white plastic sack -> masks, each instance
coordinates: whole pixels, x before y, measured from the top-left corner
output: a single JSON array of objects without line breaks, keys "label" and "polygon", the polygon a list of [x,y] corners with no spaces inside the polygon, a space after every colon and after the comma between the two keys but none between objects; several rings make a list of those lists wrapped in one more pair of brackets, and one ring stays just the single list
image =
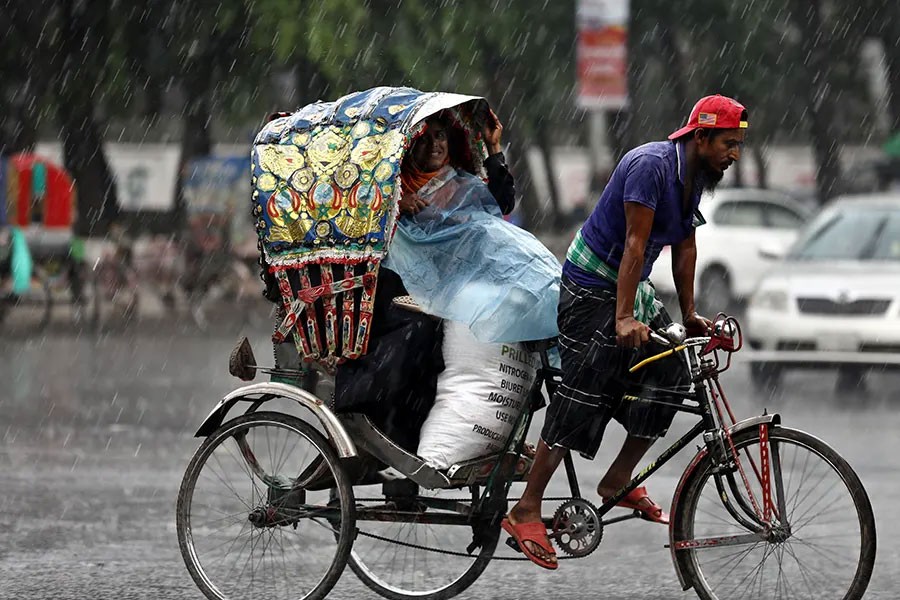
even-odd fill
[{"label": "white plastic sack", "polygon": [[464,461],[496,453],[502,449],[520,414],[527,407],[527,396],[536,374],[536,357],[523,349],[522,344],[484,343],[477,340],[465,323],[444,321],[443,355],[446,369],[438,378],[436,400],[421,430],[418,455],[434,468],[443,469]]}]

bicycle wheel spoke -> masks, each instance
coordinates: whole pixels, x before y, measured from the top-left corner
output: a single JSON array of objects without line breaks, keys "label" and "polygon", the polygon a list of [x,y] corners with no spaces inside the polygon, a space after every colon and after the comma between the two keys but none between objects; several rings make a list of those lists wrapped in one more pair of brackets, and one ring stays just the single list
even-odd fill
[{"label": "bicycle wheel spoke", "polygon": [[[441,517],[453,514],[441,500],[458,495],[458,491],[433,490],[418,496],[406,496],[373,500],[386,506],[392,502],[397,504],[408,520],[400,521],[381,521],[376,515],[383,513],[389,514],[390,510],[378,507],[375,514],[369,513],[354,544],[350,565],[367,586],[380,593],[392,597],[447,597],[444,591],[453,588],[461,591],[473,581],[487,564],[487,559],[479,558],[483,554],[492,555],[493,548],[483,549],[470,555],[460,555],[472,540],[472,529],[469,525],[440,523]],[[421,520],[409,516],[419,511],[436,518],[437,524],[428,518]]]},{"label": "bicycle wheel spoke", "polygon": [[787,545],[786,550],[794,560],[797,566],[803,582],[809,592],[809,597],[811,598],[815,597],[813,591],[813,586],[811,584],[814,580],[809,571],[797,557],[791,548]]},{"label": "bicycle wheel spoke", "polygon": [[[833,506],[824,510],[814,514],[805,519],[797,520],[791,527],[793,534],[797,534],[810,524],[814,520],[829,515],[836,515],[841,514],[848,510],[848,507],[837,507]],[[811,509],[806,511],[803,516],[805,517],[810,511]]]}]

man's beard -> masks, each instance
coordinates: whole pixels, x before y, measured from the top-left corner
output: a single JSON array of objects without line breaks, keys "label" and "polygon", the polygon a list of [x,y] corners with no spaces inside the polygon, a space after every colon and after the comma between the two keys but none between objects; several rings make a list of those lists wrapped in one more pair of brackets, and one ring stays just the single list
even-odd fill
[{"label": "man's beard", "polygon": [[713,168],[704,162],[699,173],[695,183],[700,189],[701,192],[706,192],[713,193],[717,186],[722,180],[724,176],[724,171],[720,171]]}]

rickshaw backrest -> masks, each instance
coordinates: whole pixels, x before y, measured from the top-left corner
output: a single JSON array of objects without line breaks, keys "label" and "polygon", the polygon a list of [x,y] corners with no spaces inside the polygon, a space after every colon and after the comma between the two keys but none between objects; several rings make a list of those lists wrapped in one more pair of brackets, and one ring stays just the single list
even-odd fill
[{"label": "rickshaw backrest", "polygon": [[471,154],[482,158],[476,162],[480,168],[485,149],[476,135],[468,135],[487,103],[476,97],[437,93],[424,93],[414,89],[382,87],[346,96],[334,102],[317,102],[290,114],[276,112],[256,137],[251,154],[252,209],[265,266],[277,279],[285,316],[272,337],[278,343],[292,335],[303,358],[329,367],[367,353],[379,266],[386,255],[396,224],[400,194],[400,169],[404,154],[428,115],[446,109],[467,133]]},{"label": "rickshaw backrest", "polygon": [[15,154],[0,163],[0,224],[7,223],[22,227],[28,227],[34,225],[50,228],[69,228],[73,225],[75,212],[75,191],[72,179],[64,169],[42,158],[32,154]]}]

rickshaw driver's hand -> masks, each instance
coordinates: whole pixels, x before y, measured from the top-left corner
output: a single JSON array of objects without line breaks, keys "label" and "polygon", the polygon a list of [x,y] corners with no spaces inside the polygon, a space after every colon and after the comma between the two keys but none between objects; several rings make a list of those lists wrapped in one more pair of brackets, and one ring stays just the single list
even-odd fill
[{"label": "rickshaw driver's hand", "polygon": [[650,330],[648,326],[633,317],[616,318],[616,336],[618,345],[627,348],[637,348],[646,343],[649,339]]},{"label": "rickshaw driver's hand", "polygon": [[713,326],[712,322],[708,319],[699,315],[695,311],[686,317],[683,323],[689,337],[699,337],[708,335]]},{"label": "rickshaw driver's hand", "polygon": [[417,214],[429,205],[428,201],[420,197],[414,193],[409,193],[402,196],[399,202],[399,206],[401,213],[413,215]]},{"label": "rickshaw driver's hand", "polygon": [[487,145],[490,155],[496,154],[501,152],[501,140],[503,127],[499,119],[491,108],[489,110],[491,119],[486,123],[482,132],[484,137],[485,144]]}]

